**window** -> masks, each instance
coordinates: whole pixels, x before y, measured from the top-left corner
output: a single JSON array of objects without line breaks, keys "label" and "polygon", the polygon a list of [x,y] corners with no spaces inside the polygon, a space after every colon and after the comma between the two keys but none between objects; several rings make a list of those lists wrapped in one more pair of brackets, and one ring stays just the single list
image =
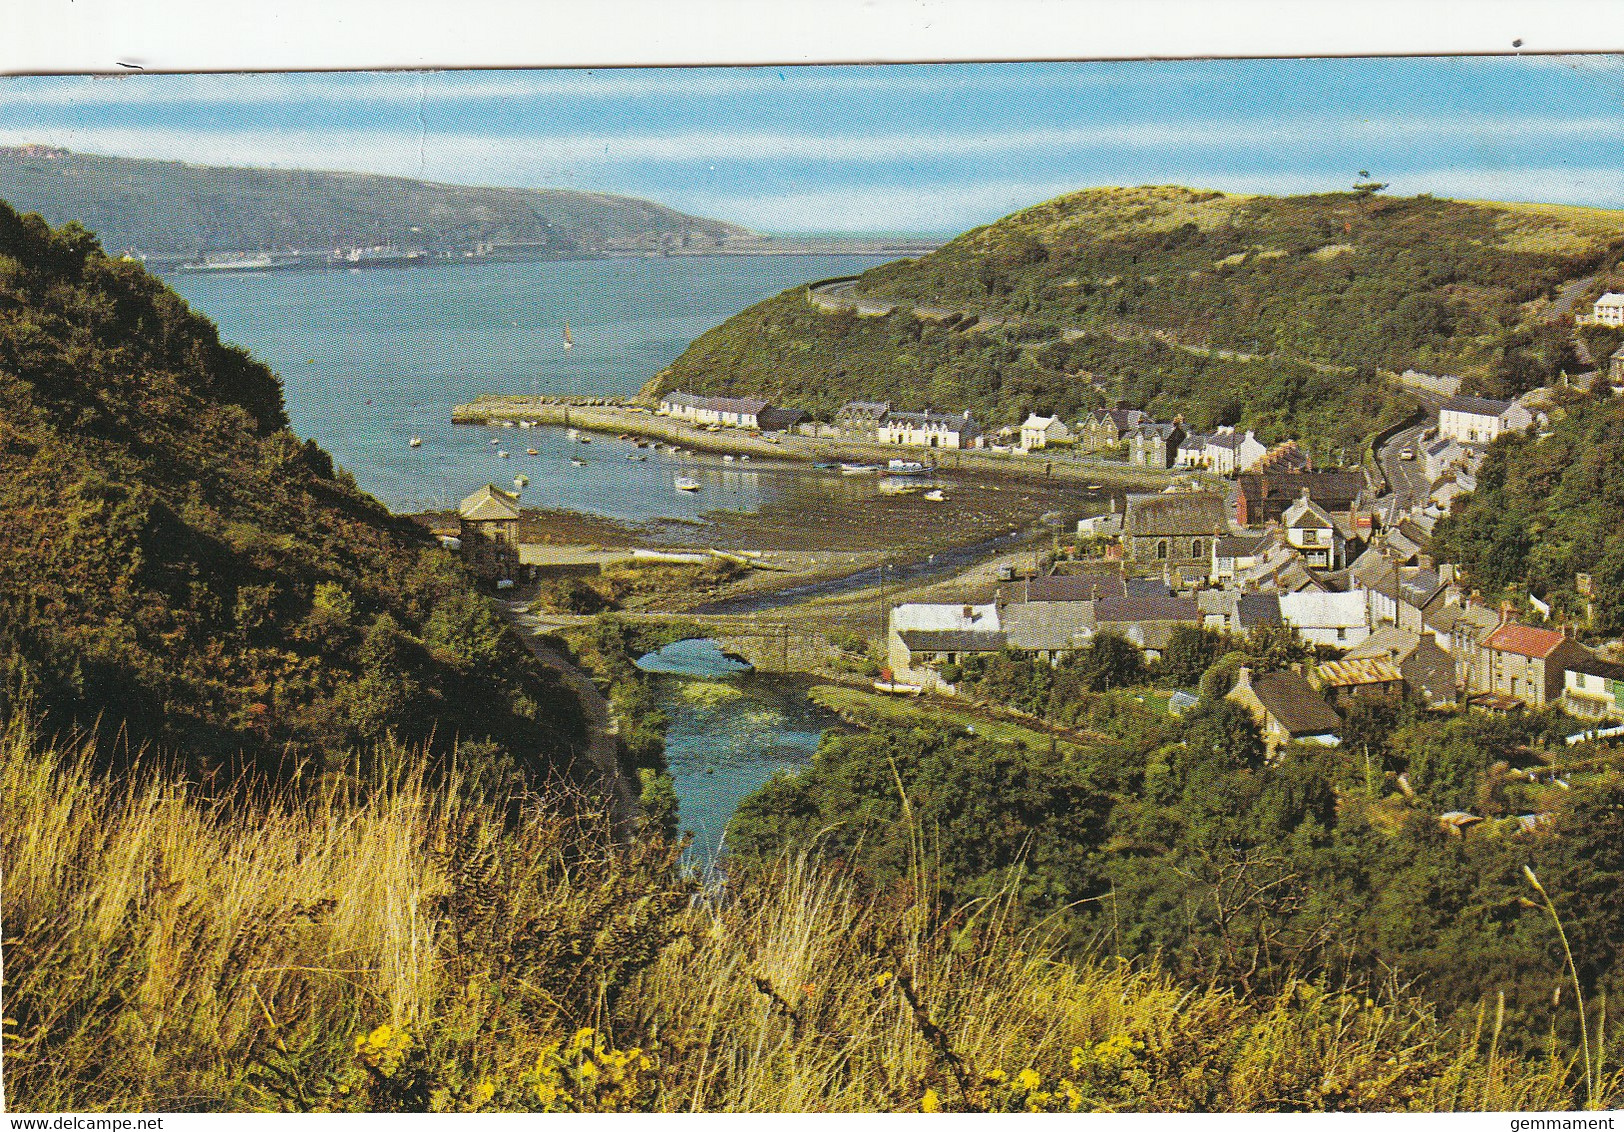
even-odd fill
[{"label": "window", "polygon": [[1191,552],[1190,557],[1197,558],[1205,557],[1206,551],[1202,539],[1194,539],[1191,545]]},{"label": "window", "polygon": [[1164,539],[1158,542],[1157,547],[1157,559],[1167,559],[1168,555],[1168,541]]}]

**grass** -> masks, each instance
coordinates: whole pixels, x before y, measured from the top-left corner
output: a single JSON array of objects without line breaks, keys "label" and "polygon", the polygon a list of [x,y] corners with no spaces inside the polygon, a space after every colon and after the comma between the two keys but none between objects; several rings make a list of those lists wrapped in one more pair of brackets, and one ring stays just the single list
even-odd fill
[{"label": "grass", "polygon": [[[429,788],[403,752],[393,773],[301,799],[277,794],[214,800],[150,767],[118,782],[97,777],[89,750],[44,741],[23,721],[12,721],[0,746],[0,849],[5,867],[5,1101],[14,1111],[426,1110],[662,1111],[1568,1109],[1582,1086],[1570,1061],[1508,1058],[1480,1034],[1446,1030],[1421,1003],[1367,1000],[1305,982],[1265,999],[1181,986],[1150,965],[1063,962],[1042,929],[1015,931],[1003,895],[951,910],[931,906],[925,852],[904,890],[865,897],[852,876],[807,857],[782,860],[773,876],[736,883],[725,900],[700,895],[658,838],[616,847],[592,809],[566,794],[482,804]],[[1620,1099],[1611,1079],[1598,1103]]]},{"label": "grass", "polygon": [[943,723],[967,729],[984,738],[1000,743],[1021,744],[1035,750],[1047,748],[1053,737],[1061,745],[1076,746],[1076,741],[966,709],[958,709],[937,700],[909,700],[837,685],[820,685],[810,689],[808,696],[815,703],[832,711],[909,725],[936,726]]}]

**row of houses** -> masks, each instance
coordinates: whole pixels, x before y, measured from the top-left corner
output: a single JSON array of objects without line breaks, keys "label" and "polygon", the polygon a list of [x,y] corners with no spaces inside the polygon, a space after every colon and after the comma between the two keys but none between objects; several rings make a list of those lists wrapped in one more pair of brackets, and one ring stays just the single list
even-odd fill
[{"label": "row of houses", "polygon": [[764,400],[753,398],[738,398],[694,395],[679,390],[663,395],[656,410],[659,414],[703,426],[711,425],[765,431],[784,431],[794,426],[805,417],[804,411],[777,407]]}]

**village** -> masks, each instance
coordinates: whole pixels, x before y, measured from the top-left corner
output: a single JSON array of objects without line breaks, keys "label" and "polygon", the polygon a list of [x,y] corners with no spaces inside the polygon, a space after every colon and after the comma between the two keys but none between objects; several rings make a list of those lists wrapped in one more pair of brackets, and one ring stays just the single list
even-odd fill
[{"label": "village", "polygon": [[[986,711],[962,685],[967,665],[1002,655],[1058,666],[1109,636],[1134,646],[1148,670],[1159,664],[1178,634],[1204,630],[1240,642],[1256,631],[1287,633],[1313,658],[1270,673],[1240,667],[1224,695],[1251,713],[1273,758],[1294,744],[1337,747],[1349,708],[1362,699],[1411,700],[1436,713],[1560,710],[1590,726],[1572,741],[1624,734],[1624,667],[1613,654],[1581,645],[1585,621],[1559,620],[1538,596],[1488,603],[1458,568],[1430,552],[1434,526],[1475,483],[1488,446],[1505,433],[1545,429],[1563,391],[1543,388],[1507,402],[1460,394],[1459,379],[1412,373],[1397,376],[1423,403],[1418,418],[1379,437],[1358,467],[1319,467],[1294,439],[1266,445],[1252,432],[1224,426],[1201,433],[1118,403],[1072,421],[1034,411],[1018,424],[987,431],[967,412],[895,409],[885,401],[849,401],[825,422],[757,398],[702,396],[676,390],[638,408],[654,435],[661,421],[712,438],[717,450],[752,441],[792,455],[827,454],[795,444],[837,444],[855,460],[877,451],[905,449],[909,457],[838,464],[841,473],[934,470],[949,457],[983,453],[1030,475],[1040,459],[1044,477],[1073,462],[1103,480],[1113,466],[1162,477],[1113,497],[1108,510],[1076,517],[1074,531],[929,584],[862,589],[847,602],[811,601],[774,612],[778,628],[766,634],[722,618],[711,627],[738,646],[754,633],[782,641],[784,666],[860,685],[872,694]],[[489,485],[462,501],[455,545],[477,573],[500,588],[554,569],[596,571],[617,559],[652,568],[729,560],[745,575],[771,556],[649,550],[549,555],[538,569],[535,548],[520,544],[518,497]],[[850,635],[850,612],[876,601],[884,608],[883,626],[858,625],[879,668],[870,681],[848,662],[832,672],[825,640]],[[1604,379],[1616,394],[1624,385],[1623,348],[1606,360],[1607,370],[1571,379],[1578,389]],[[1174,716],[1198,704],[1194,688],[1173,689],[1165,705]],[[1454,833],[1478,819],[1462,811],[1440,817]],[[790,650],[791,623],[799,641],[811,631],[819,646]],[[1592,579],[1580,575],[1575,588],[1588,597]],[[1614,316],[1605,295],[1595,318]],[[620,421],[633,407],[606,406]]]}]

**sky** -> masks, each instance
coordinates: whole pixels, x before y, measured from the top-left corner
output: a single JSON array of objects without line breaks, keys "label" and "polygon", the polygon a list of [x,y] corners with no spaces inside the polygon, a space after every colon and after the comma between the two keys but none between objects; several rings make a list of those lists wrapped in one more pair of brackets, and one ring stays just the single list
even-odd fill
[{"label": "sky", "polygon": [[1100,185],[1177,184],[1235,192],[1297,193],[1346,189],[1366,171],[1396,193],[1624,207],[1624,57],[1216,61],[670,69],[0,78],[0,144],[47,143],[85,152],[219,164],[367,171],[462,184],[563,188],[621,193],[772,233],[955,233],[1065,192]]}]

